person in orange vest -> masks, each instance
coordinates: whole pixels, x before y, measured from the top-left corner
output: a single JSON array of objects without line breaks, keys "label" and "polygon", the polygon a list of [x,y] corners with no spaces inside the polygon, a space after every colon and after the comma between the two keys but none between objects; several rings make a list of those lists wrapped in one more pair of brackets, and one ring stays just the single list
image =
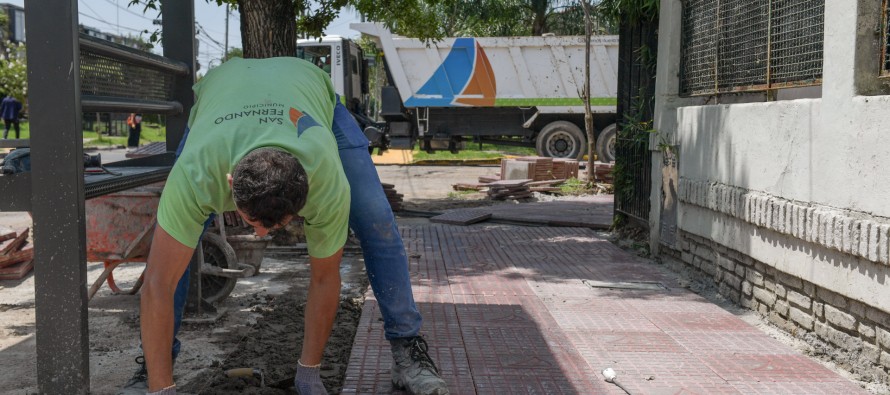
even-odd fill
[{"label": "person in orange vest", "polygon": [[142,114],[131,113],[127,120],[127,124],[129,128],[128,143],[128,149],[134,149],[139,146],[139,142],[141,130]]}]

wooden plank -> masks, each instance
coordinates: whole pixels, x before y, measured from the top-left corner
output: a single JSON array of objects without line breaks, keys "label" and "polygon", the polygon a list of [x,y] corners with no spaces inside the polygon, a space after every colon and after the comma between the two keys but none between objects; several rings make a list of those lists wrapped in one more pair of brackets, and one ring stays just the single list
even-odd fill
[{"label": "wooden plank", "polygon": [[564,183],[567,180],[563,179],[557,179],[553,180],[535,181],[524,184],[529,187],[546,186],[553,186]]},{"label": "wooden plank", "polygon": [[4,268],[0,268],[0,280],[17,280],[22,278],[26,276],[33,268],[34,264],[33,259],[23,262]]},{"label": "wooden plank", "polygon": [[454,191],[478,191],[487,186],[486,184],[475,184],[461,183],[451,185]]},{"label": "wooden plank", "polygon": [[562,188],[556,187],[532,187],[528,189],[532,192],[560,192]]},{"label": "wooden plank", "polygon": [[11,232],[0,234],[0,241],[4,241],[12,239],[16,237],[16,233],[15,231],[11,231]]},{"label": "wooden plank", "polygon": [[522,179],[520,180],[502,180],[494,182],[487,184],[488,187],[502,187],[521,186],[533,181],[532,179]]},{"label": "wooden plank", "polygon": [[478,182],[481,183],[489,183],[494,182],[500,180],[500,178],[498,177],[489,177],[481,176],[478,178]]},{"label": "wooden plank", "polygon": [[30,228],[25,228],[17,232],[17,236],[13,239],[8,240],[0,244],[0,255],[5,255],[18,250],[24,244],[27,239],[29,234]]},{"label": "wooden plank", "polygon": [[0,256],[0,268],[5,267],[28,260],[33,259],[33,246],[29,244],[26,248],[19,251],[12,252],[6,255]]}]

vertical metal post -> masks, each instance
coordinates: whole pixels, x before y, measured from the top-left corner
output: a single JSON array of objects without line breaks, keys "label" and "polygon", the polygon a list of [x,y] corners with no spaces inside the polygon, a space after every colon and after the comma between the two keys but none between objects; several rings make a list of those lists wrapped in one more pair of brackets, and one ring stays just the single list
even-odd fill
[{"label": "vertical metal post", "polygon": [[[172,152],[176,150],[184,134],[190,111],[194,103],[194,97],[191,86],[195,83],[196,58],[195,41],[195,16],[193,0],[162,0],[161,5],[163,36],[162,41],[165,57],[183,62],[189,66],[191,72],[185,76],[177,76],[174,82],[173,94],[170,99],[181,103],[183,107],[183,113],[176,115],[172,115],[167,118],[167,150]],[[201,248],[199,244],[189,265],[190,269],[190,286],[186,312],[193,314],[201,314],[200,269],[201,261]]]},{"label": "vertical metal post", "polygon": [[32,202],[35,248],[35,277],[37,372],[39,392],[45,394],[85,394],[89,392],[89,347],[87,298],[86,251],[82,133],[81,124],[77,0],[62,1],[26,0],[26,23],[28,27],[28,63],[29,107],[31,124]]},{"label": "vertical metal post", "polygon": [[183,114],[167,116],[167,152],[176,150],[187,126],[188,117],[194,102],[192,86],[195,82],[195,61],[196,57],[195,42],[195,16],[193,0],[161,0],[162,25],[163,32],[162,36],[163,55],[168,58],[181,61],[188,65],[191,71],[188,75],[175,77],[173,94],[170,100],[180,102],[183,107]]}]

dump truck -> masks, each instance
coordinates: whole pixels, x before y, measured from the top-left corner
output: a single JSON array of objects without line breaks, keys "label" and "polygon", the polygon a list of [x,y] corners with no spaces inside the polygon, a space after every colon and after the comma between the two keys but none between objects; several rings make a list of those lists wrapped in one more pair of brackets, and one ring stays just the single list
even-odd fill
[{"label": "dump truck", "polygon": [[[394,35],[380,23],[355,23],[350,28],[371,37],[381,52],[388,82],[380,89],[377,115],[365,113],[368,100],[368,62],[358,45],[350,39],[334,36],[298,42],[298,55],[329,71],[335,88],[349,108],[355,113],[373,146],[410,149],[417,144],[426,151],[445,150],[456,152],[470,142],[534,147],[540,156],[581,159],[587,152],[587,140],[584,128],[584,106],[581,97],[585,63],[585,38],[576,36],[510,37],[460,37],[428,42]],[[601,161],[614,160],[617,82],[618,36],[592,36],[591,40],[590,79],[591,104],[594,120],[597,156]]]}]

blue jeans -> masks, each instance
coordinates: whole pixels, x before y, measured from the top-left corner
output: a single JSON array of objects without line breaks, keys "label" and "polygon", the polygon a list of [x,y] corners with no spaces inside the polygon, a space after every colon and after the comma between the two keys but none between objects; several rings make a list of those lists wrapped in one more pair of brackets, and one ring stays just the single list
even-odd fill
[{"label": "blue jeans", "polygon": [[[412,292],[406,252],[391,209],[368,151],[368,141],[351,115],[338,98],[335,109],[332,129],[336,139],[344,171],[350,185],[351,197],[349,225],[361,243],[367,273],[384,320],[385,336],[387,340],[416,336],[419,332],[422,322],[422,318],[415,304]],[[181,344],[175,336],[180,328],[189,285],[189,269],[187,268],[176,289],[174,296],[174,330],[173,355],[174,361],[180,350]],[[188,135],[187,129],[177,151],[178,156]],[[204,230],[212,220],[208,219]]]}]

